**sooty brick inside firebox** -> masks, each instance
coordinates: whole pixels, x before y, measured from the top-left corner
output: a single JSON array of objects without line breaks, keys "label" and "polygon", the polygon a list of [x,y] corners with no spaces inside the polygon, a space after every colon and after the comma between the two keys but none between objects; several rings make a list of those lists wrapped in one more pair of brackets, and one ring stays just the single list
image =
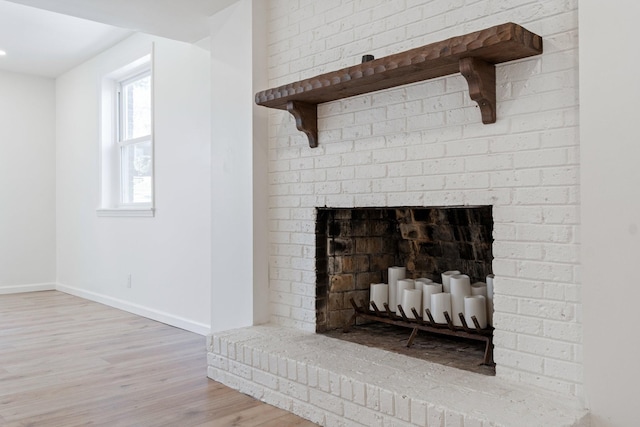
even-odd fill
[{"label": "sooty brick inside firebox", "polygon": [[459,207],[334,208],[318,208],[316,227],[316,265],[317,275],[316,298],[316,331],[320,333],[339,330],[350,320],[354,312],[350,302],[351,298],[358,302],[369,300],[369,288],[371,283],[387,283],[387,268],[395,265],[406,266],[408,278],[428,277],[440,283],[440,273],[449,270],[459,270],[470,276],[472,282],[482,281],[491,273],[493,220],[491,206]]}]

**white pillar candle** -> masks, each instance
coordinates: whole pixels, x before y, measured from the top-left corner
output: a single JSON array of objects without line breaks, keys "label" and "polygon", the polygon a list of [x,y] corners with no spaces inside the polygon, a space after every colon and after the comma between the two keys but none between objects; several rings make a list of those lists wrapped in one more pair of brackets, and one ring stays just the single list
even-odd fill
[{"label": "white pillar candle", "polygon": [[487,306],[487,321],[489,325],[493,325],[494,299],[494,274],[490,274],[486,277],[487,291],[487,300],[486,298]]},{"label": "white pillar candle", "polygon": [[486,299],[487,295],[487,284],[483,282],[476,282],[471,285],[471,295],[481,295],[485,297]]},{"label": "white pillar candle", "polygon": [[[399,279],[397,282],[397,289],[396,300],[398,305],[402,304],[403,292],[406,289],[415,289],[415,285],[413,280],[411,279]],[[397,305],[396,308],[397,310]]]},{"label": "white pillar candle", "polygon": [[450,276],[450,281],[452,313],[452,321],[455,326],[462,326],[462,321],[460,320],[459,313],[464,314],[464,298],[471,295],[471,288],[469,276],[462,274]]},{"label": "white pillar candle", "polygon": [[411,308],[415,308],[418,313],[420,314],[422,310],[421,308],[422,298],[422,290],[413,288],[410,288],[403,291],[401,306],[407,317],[411,319],[415,318],[411,309]]},{"label": "white pillar candle", "polygon": [[389,300],[389,306],[391,311],[394,312],[397,310],[398,301],[397,300],[397,281],[406,277],[406,267],[393,266],[388,268]]},{"label": "white pillar candle", "polygon": [[454,275],[458,275],[461,274],[460,271],[454,270],[450,270],[452,271],[446,271],[443,273],[441,273],[442,282],[443,288],[443,292],[448,293],[450,292],[450,277]]},{"label": "white pillar candle", "polygon": [[426,283],[433,283],[433,280],[424,277],[422,278],[415,279],[415,283],[416,289],[422,289],[422,285]]},{"label": "white pillar candle", "polygon": [[464,298],[465,312],[465,320],[469,328],[475,329],[475,324],[473,323],[472,316],[475,316],[479,324],[481,329],[487,328],[486,303],[486,298],[481,295],[472,295]]},{"label": "white pillar candle", "polygon": [[442,292],[444,293],[436,293],[431,295],[432,315],[436,323],[447,323],[446,319],[443,313],[446,311],[450,314],[451,312],[451,294]]},{"label": "white pillar candle", "polygon": [[[384,304],[387,303],[388,305],[389,289],[388,284],[382,283],[372,283],[370,286],[370,301],[375,303],[376,307],[381,311],[384,311]],[[370,309],[373,310],[373,305],[370,305]]]},{"label": "white pillar candle", "polygon": [[425,310],[428,308],[431,312],[433,312],[431,304],[431,294],[442,293],[442,285],[437,283],[422,283],[423,305],[421,315],[426,318]]}]

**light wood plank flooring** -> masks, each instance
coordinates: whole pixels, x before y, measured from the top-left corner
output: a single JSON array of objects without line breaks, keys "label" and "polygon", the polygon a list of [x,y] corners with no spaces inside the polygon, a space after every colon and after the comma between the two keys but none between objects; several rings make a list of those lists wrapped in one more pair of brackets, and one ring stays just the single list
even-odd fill
[{"label": "light wood plank flooring", "polygon": [[0,295],[0,426],[178,426],[311,427],[315,424],[237,392],[206,377],[206,353],[204,337],[138,316],[56,291]]}]

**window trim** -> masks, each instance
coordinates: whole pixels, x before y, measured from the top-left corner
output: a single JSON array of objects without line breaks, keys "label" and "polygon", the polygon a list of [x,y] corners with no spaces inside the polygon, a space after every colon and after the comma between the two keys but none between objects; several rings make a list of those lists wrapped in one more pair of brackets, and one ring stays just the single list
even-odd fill
[{"label": "window trim", "polygon": [[145,208],[98,208],[96,211],[98,217],[155,217],[155,209],[151,207],[147,207]]},{"label": "window trim", "polygon": [[[155,83],[153,61],[153,47],[151,52],[124,66],[103,76],[102,82],[99,167],[100,171],[99,175],[100,185],[99,206],[96,210],[98,217],[155,217],[155,167],[154,118],[155,114],[154,89]],[[122,85],[148,75],[151,76],[151,134],[123,141],[120,132],[122,118],[120,114],[120,107],[121,99],[119,93]],[[142,203],[124,203],[123,175],[122,170],[122,148],[149,140],[151,147],[151,201]]]}]

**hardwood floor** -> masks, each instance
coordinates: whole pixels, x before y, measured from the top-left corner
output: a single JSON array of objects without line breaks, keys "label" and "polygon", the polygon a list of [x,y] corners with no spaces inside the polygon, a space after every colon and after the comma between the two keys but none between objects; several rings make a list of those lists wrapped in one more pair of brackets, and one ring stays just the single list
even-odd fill
[{"label": "hardwood floor", "polygon": [[311,427],[315,424],[237,392],[206,377],[205,337],[57,291],[31,293],[0,295],[0,426],[176,426]]}]

